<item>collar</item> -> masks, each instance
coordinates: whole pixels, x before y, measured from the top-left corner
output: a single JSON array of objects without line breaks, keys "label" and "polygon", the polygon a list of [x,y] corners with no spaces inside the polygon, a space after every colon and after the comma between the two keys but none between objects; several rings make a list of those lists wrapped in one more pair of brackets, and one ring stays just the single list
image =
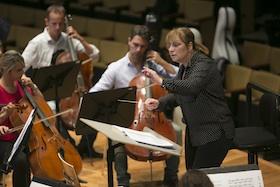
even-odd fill
[{"label": "collar", "polygon": [[58,43],[62,40],[63,40],[63,35],[66,34],[62,32],[58,40],[56,41],[52,39],[48,32],[47,27],[45,27],[44,30],[44,35],[46,36],[48,43],[55,43],[53,44]]}]

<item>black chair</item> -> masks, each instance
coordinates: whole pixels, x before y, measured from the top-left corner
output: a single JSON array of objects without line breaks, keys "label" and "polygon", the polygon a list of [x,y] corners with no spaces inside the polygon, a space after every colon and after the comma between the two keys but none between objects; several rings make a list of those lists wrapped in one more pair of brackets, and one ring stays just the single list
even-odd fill
[{"label": "black chair", "polygon": [[[272,92],[258,85],[252,83],[248,83],[246,91],[247,101],[247,122],[246,126],[240,127],[235,129],[235,135],[233,148],[244,150],[247,150],[248,154],[248,164],[258,164],[258,153],[266,151],[271,149],[271,148],[279,146],[278,136],[279,128],[279,101],[280,95]],[[259,117],[263,125],[252,124],[252,90],[257,90],[263,93],[263,94],[259,102],[258,109],[259,115],[255,114],[254,113],[254,117]]]}]

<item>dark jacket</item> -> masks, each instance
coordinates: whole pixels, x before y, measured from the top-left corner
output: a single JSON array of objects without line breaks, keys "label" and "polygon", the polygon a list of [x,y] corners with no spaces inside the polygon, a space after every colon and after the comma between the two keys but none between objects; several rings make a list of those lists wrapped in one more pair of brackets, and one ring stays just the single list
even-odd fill
[{"label": "dark jacket", "polygon": [[222,78],[218,71],[216,63],[210,58],[199,52],[195,52],[188,65],[186,68],[181,64],[177,77],[173,79],[163,79],[163,86],[172,93],[160,99],[159,110],[163,110],[167,108],[171,108],[179,105],[182,109],[183,117],[189,131],[191,141],[192,145],[197,146],[202,145],[217,140],[224,134],[227,138],[232,139],[234,135],[234,125],[231,113],[224,98],[224,94],[222,84]]}]

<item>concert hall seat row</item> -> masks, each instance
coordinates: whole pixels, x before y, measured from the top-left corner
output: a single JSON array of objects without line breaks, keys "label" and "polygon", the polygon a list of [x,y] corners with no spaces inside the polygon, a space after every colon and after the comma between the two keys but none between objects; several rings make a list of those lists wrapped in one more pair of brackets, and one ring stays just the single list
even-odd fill
[{"label": "concert hall seat row", "polygon": [[[259,70],[255,70],[251,68],[245,66],[229,64],[226,68],[225,75],[224,83],[225,93],[226,99],[233,114],[235,120],[236,126],[241,126],[245,123],[247,119],[246,112],[246,88],[248,83],[254,83],[259,85],[267,89],[276,93],[280,93],[280,76],[267,71]],[[259,101],[263,94],[253,89],[252,94],[252,101],[254,105],[258,105]]]},{"label": "concert hall seat row", "polygon": [[269,46],[271,45],[250,41],[245,41],[241,49],[241,54],[243,65],[254,69],[265,69],[275,74],[280,74],[280,65],[279,61],[280,57],[280,48]]},{"label": "concert hall seat row", "polygon": [[43,28],[39,29],[40,28],[35,28],[31,27],[16,25],[11,25],[9,34],[8,36],[6,46],[7,44],[7,49],[14,49],[19,51],[21,53],[31,39],[35,36],[41,32],[42,32]]},{"label": "concert hall seat row", "polygon": [[[267,71],[261,70],[255,70],[251,68],[239,65],[228,64],[226,69],[225,76],[224,84],[225,90],[225,94],[230,97],[233,94],[237,93],[238,94],[242,94],[239,96],[239,100],[245,100],[245,96],[242,96],[245,92],[246,87],[249,82],[256,83],[268,89],[277,93],[280,92],[280,76]],[[258,101],[261,96],[262,95],[258,92],[254,92],[253,90],[252,95],[254,101]]]}]

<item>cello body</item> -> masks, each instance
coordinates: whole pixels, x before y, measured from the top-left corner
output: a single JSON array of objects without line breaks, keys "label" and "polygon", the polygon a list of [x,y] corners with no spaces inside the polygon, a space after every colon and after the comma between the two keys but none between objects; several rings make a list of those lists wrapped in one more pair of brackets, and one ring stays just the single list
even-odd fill
[{"label": "cello body", "polygon": [[[63,138],[59,133],[56,127],[56,119],[49,119],[33,125],[29,139],[28,143],[29,149],[29,156],[28,156],[32,172],[34,176],[57,180],[65,180],[63,166],[58,156],[58,152],[62,155],[65,161],[74,166],[74,168],[77,174],[81,173],[82,165],[82,161],[80,156],[72,144]],[[22,98],[19,103],[26,106],[23,110],[19,111],[15,111],[10,119],[12,119],[17,122],[23,121],[21,124],[27,120],[29,114],[33,108],[36,108],[36,116],[34,121],[39,121],[42,119],[52,116],[53,112],[43,97],[34,97],[25,91],[27,98]]]},{"label": "cello body", "polygon": [[[142,131],[144,127],[148,127],[165,137],[175,142],[176,140],[176,135],[172,125],[171,121],[166,118],[163,112],[153,111],[149,111],[145,109],[144,104],[145,100],[149,97],[158,98],[165,94],[163,88],[160,87],[160,85],[154,85],[148,88],[147,89],[148,82],[147,84],[148,78],[144,74],[140,74],[130,81],[130,86],[136,86],[137,88],[136,96],[137,104],[136,104],[134,120],[130,127],[130,128],[135,130]],[[169,156],[169,155],[160,151],[153,151],[142,148],[137,146],[129,145],[125,145],[126,151],[129,156],[134,159],[140,161],[146,161],[148,160],[153,161],[157,161],[166,160]]]}]

